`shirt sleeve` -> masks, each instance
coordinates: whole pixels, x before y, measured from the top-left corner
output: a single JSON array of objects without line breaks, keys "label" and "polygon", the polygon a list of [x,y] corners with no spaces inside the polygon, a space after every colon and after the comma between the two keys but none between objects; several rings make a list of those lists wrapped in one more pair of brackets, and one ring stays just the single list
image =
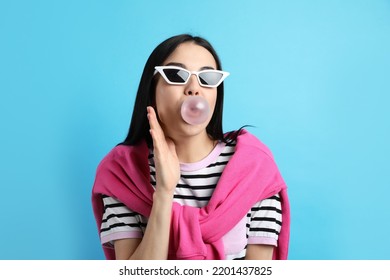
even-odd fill
[{"label": "shirt sleeve", "polygon": [[281,229],[282,223],[282,214],[281,203],[279,193],[255,204],[251,209],[249,217],[250,217],[249,223],[248,240],[248,244],[261,244],[277,246],[278,237]]},{"label": "shirt sleeve", "polygon": [[107,196],[103,196],[104,211],[101,225],[100,232],[101,243],[105,246],[112,247],[113,245],[113,241],[115,240],[127,238],[142,238],[144,231],[146,227],[147,219],[141,215],[131,210],[125,205],[121,202],[115,198]]}]

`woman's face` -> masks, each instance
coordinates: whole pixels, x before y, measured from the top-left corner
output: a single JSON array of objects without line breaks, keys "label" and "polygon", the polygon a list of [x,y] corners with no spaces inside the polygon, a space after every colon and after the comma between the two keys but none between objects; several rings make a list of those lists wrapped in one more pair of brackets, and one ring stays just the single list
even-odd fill
[{"label": "woman's face", "polygon": [[[189,136],[204,133],[209,122],[213,114],[217,97],[217,88],[208,88],[200,86],[198,81],[196,75],[191,75],[190,79],[186,85],[170,85],[159,75],[156,87],[156,107],[161,126],[167,136],[174,139],[180,136]],[[187,42],[178,46],[174,52],[169,56],[163,64],[163,66],[170,65],[180,66],[190,71],[199,71],[206,68],[217,69],[215,60],[211,53],[206,49],[191,42]],[[181,118],[181,106],[184,100],[192,95],[198,95],[206,99],[210,108],[210,112],[208,118],[203,124],[195,125],[189,125]]]}]

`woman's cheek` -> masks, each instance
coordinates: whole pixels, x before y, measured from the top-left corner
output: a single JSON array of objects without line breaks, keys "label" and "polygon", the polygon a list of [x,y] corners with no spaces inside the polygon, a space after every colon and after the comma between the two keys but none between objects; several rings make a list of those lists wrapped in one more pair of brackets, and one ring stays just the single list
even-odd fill
[{"label": "woman's cheek", "polygon": [[178,102],[169,98],[158,98],[156,104],[159,117],[160,121],[164,123],[168,124],[173,121],[177,121],[176,120],[178,116],[177,112],[178,112],[177,104]]}]

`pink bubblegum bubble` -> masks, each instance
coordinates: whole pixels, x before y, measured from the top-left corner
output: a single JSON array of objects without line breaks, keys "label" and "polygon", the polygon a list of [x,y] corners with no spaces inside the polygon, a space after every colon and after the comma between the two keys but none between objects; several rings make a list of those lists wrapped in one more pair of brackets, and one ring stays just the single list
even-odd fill
[{"label": "pink bubblegum bubble", "polygon": [[210,109],[207,101],[203,98],[199,96],[190,96],[182,103],[181,110],[181,115],[184,121],[192,125],[196,125],[204,123],[208,118]]}]

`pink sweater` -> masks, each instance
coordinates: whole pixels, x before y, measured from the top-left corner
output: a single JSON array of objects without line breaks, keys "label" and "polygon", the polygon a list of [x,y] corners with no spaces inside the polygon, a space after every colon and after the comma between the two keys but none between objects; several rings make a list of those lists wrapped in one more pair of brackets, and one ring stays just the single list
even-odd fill
[{"label": "pink sweater", "polygon": [[[216,188],[208,204],[202,208],[197,208],[189,206],[183,206],[173,202],[168,259],[224,259],[224,247],[222,243],[222,237],[234,227],[247,213],[255,203],[278,193],[280,194],[282,206],[282,218],[283,222],[277,245],[274,250],[274,259],[287,259],[288,251],[290,227],[290,210],[287,192],[287,187],[268,148],[251,134],[244,130],[237,138],[236,151],[226,166],[220,178]],[[148,149],[145,142],[137,146],[118,146],[111,150],[101,162],[98,167],[95,181],[92,192],[92,204],[97,225],[100,230],[103,211],[102,194],[117,198],[132,210],[147,217],[150,215],[152,204],[152,197],[154,190],[150,183],[150,177],[148,161]],[[115,251],[104,246],[104,251],[107,259],[115,259]]]}]

